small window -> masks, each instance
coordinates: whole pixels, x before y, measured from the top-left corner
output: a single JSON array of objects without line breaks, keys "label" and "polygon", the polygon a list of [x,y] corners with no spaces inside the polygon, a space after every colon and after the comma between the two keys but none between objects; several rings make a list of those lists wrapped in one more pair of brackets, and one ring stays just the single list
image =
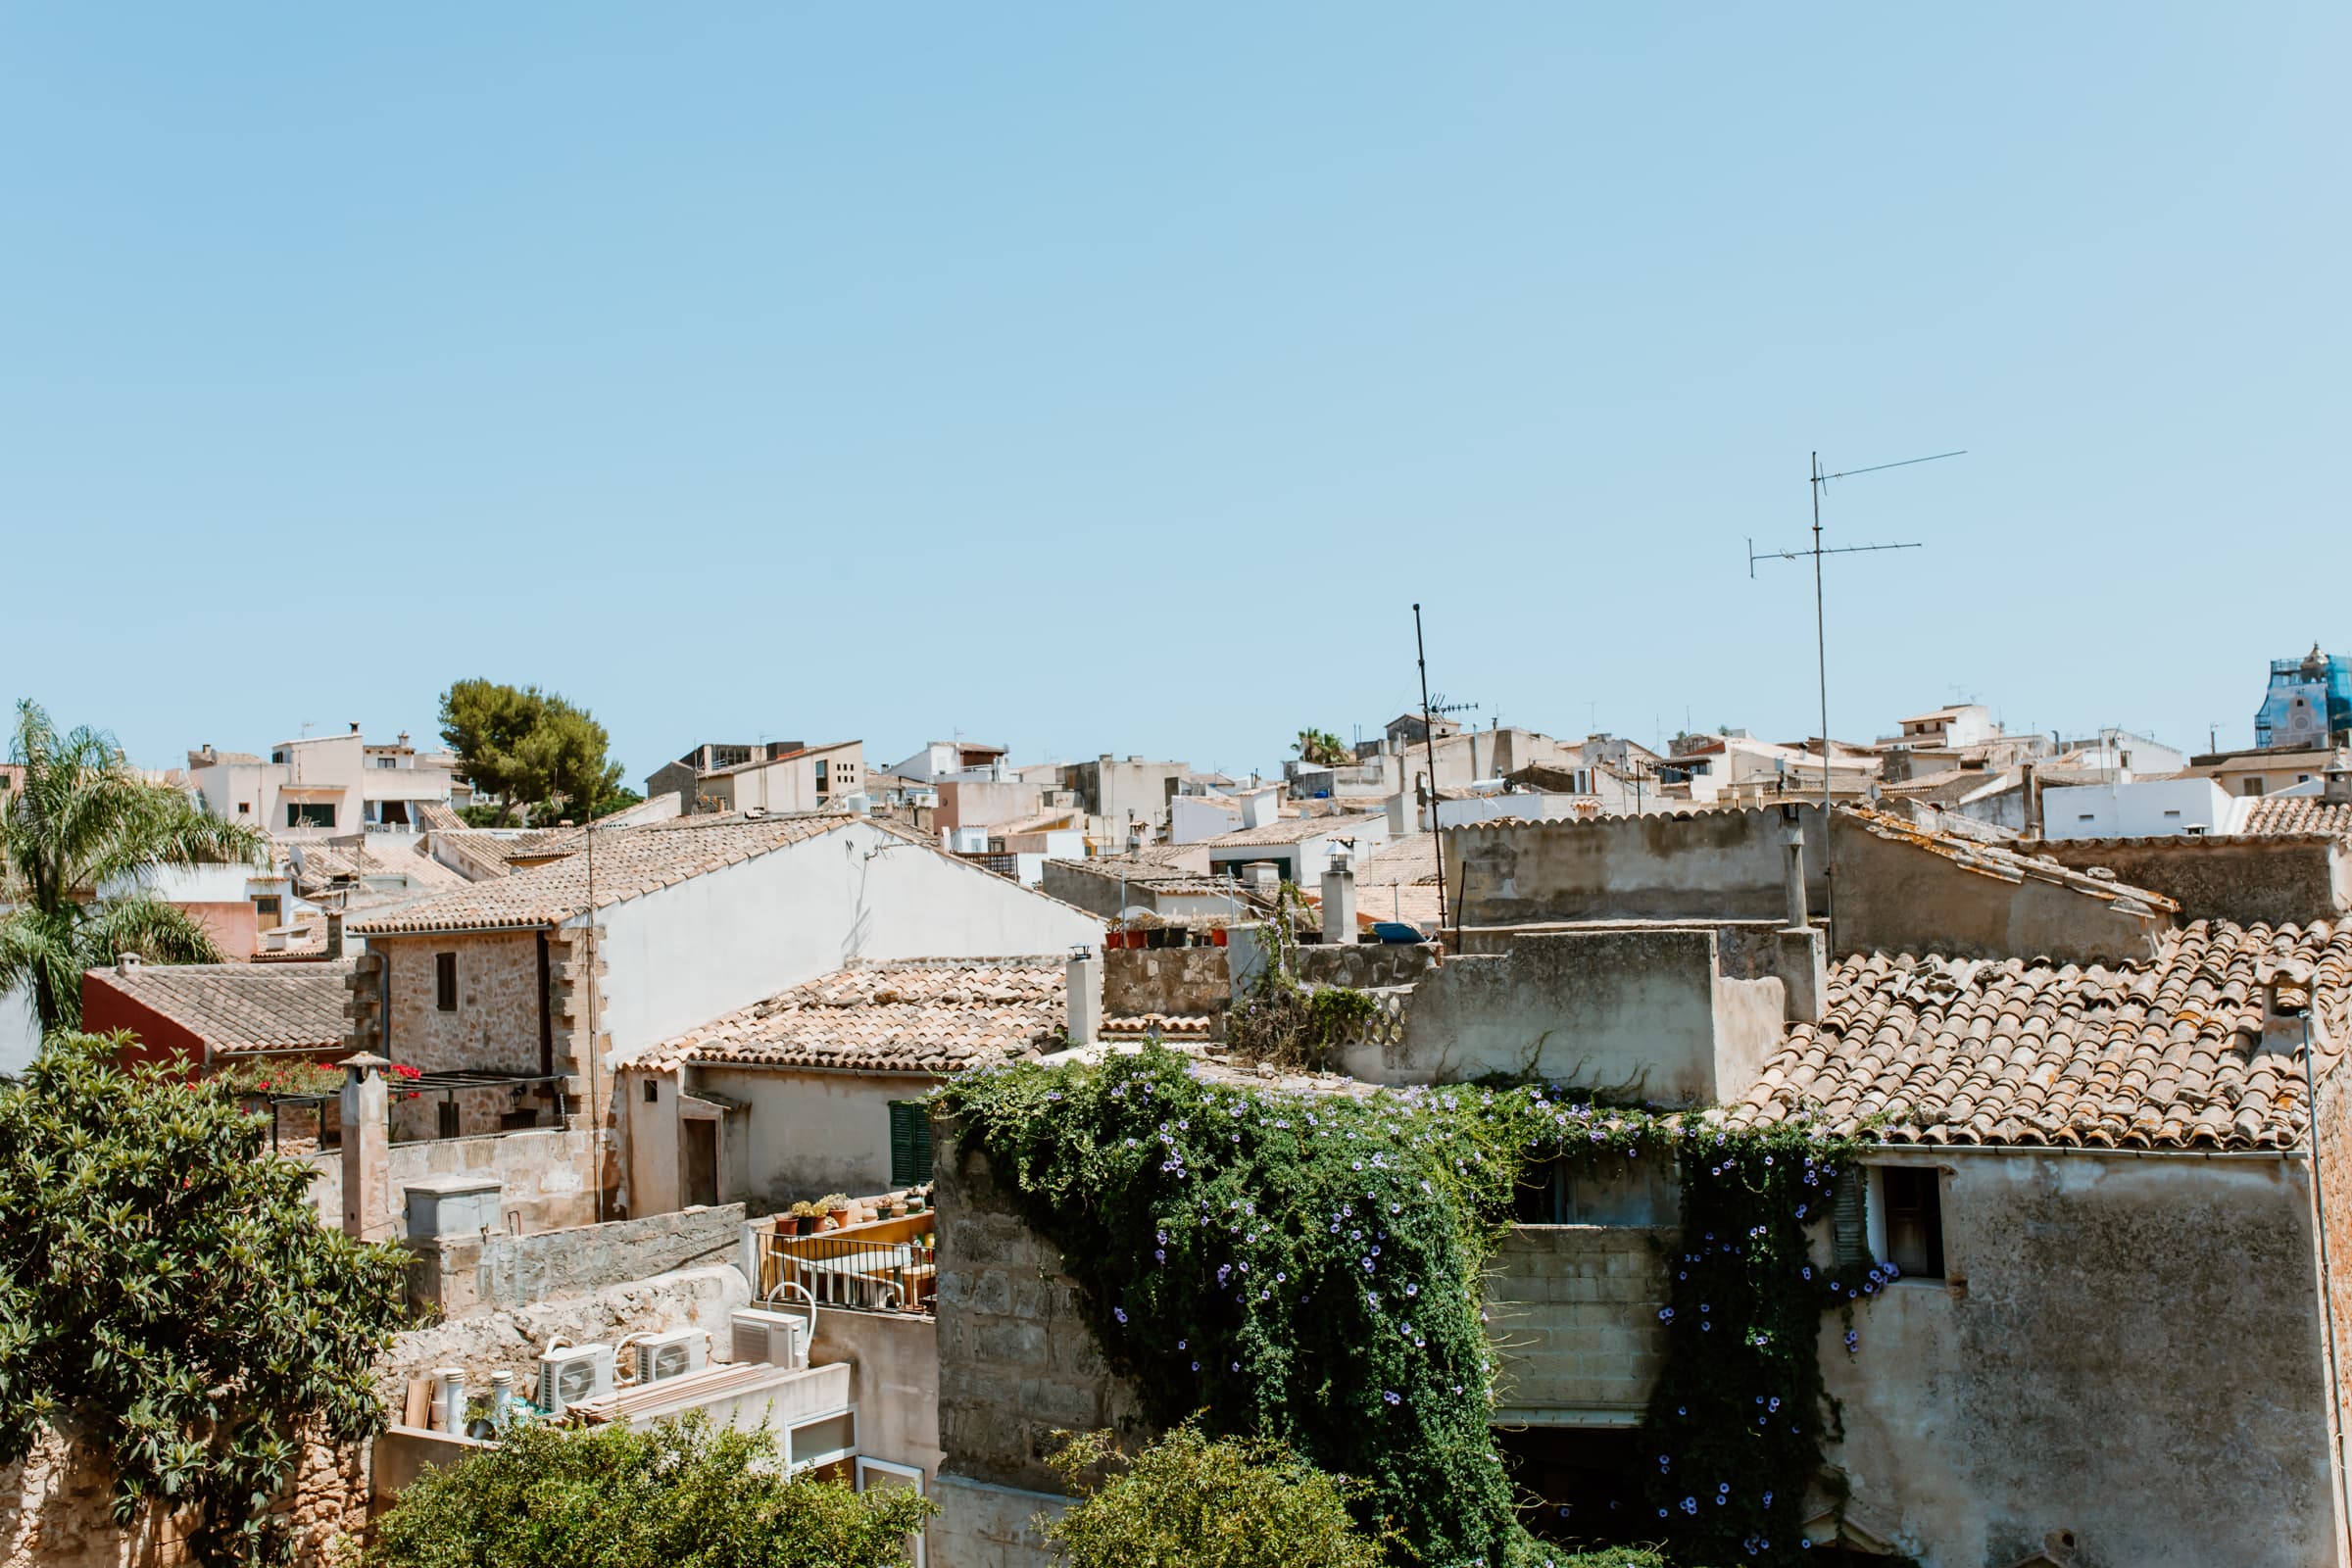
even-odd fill
[{"label": "small window", "polygon": [[888,1105],[891,1160],[891,1185],[895,1188],[910,1187],[929,1181],[933,1172],[933,1152],[927,1108],[923,1102],[891,1102]]},{"label": "small window", "polygon": [[2265,780],[2260,777],[2248,777],[2241,782],[2241,795],[2248,797],[2258,797],[2265,794]]},{"label": "small window", "polygon": [[444,1099],[437,1107],[437,1137],[445,1139],[460,1137],[461,1124],[460,1107],[454,1099]]},{"label": "small window", "polygon": [[247,815],[251,813],[252,807],[250,802],[240,802],[238,805],[238,812],[242,815]]},{"label": "small window", "polygon": [[435,954],[436,1008],[441,1011],[454,1013],[458,1005],[457,956],[454,952]]},{"label": "small window", "polygon": [[646,1103],[659,1103],[660,1098],[659,1081],[650,1078],[644,1083],[643,1098]]},{"label": "small window", "polygon": [[320,804],[288,802],[286,806],[286,827],[293,828],[311,826],[331,829],[336,826],[336,807],[331,803]]},{"label": "small window", "polygon": [[1885,1210],[1885,1231],[1887,1257],[1907,1278],[1939,1280],[1945,1275],[1940,1208],[1940,1176],[1935,1168],[1908,1166],[1886,1166],[1880,1172]]},{"label": "small window", "polygon": [[2305,773],[2298,773],[2296,780],[2297,784],[2308,783],[2311,779],[2312,775]]},{"label": "small window", "polygon": [[2085,822],[2091,822],[2095,820],[2095,813],[2079,813],[2079,821]]},{"label": "small window", "polygon": [[2181,811],[2178,809],[2168,809],[2163,812],[2164,816],[2168,818],[2178,818],[2181,816]]},{"label": "small window", "polygon": [[257,924],[266,929],[277,926],[282,920],[282,906],[280,898],[276,896],[264,896],[254,899],[254,906]]}]

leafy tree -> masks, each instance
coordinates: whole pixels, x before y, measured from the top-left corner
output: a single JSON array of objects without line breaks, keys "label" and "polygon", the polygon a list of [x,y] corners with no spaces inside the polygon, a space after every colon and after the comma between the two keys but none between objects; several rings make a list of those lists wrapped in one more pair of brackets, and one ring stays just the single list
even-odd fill
[{"label": "leafy tree", "polygon": [[367,1438],[382,1421],[370,1369],[404,1312],[404,1254],[390,1246],[359,1244],[318,1223],[307,1163],[267,1153],[262,1123],[241,1113],[229,1092],[160,1067],[118,1068],[113,1057],[131,1037],[53,1034],[22,1082],[0,1087],[0,1464],[23,1458],[47,1425],[75,1434],[111,1459],[119,1523],[158,1504],[191,1521],[190,1553],[202,1565],[282,1561],[289,1534],[270,1506],[297,1474],[306,1428],[339,1443]]},{"label": "leafy tree", "polygon": [[37,703],[19,703],[9,760],[24,768],[24,786],[0,807],[0,904],[15,906],[0,917],[0,992],[28,988],[43,1032],[79,1027],[81,974],[130,952],[162,962],[218,962],[221,956],[203,927],[182,909],[139,890],[157,869],[212,862],[270,863],[270,840],[258,828],[215,817],[183,791],[149,784],[125,762],[112,736],[83,726],[61,735]]},{"label": "leafy tree", "polygon": [[[1076,1436],[1051,1461],[1081,1499],[1044,1529],[1070,1568],[1135,1568],[1140,1565],[1198,1568],[1373,1568],[1385,1561],[1384,1543],[1358,1531],[1348,1509],[1368,1486],[1318,1471],[1282,1443],[1261,1439],[1211,1440],[1188,1421],[1134,1457],[1119,1455],[1106,1432]],[[1115,1465],[1107,1479],[1095,1479]]]},{"label": "leafy tree", "polygon": [[1355,760],[1352,751],[1333,732],[1307,727],[1299,732],[1293,748],[1303,761],[1314,764],[1334,766],[1351,765]]},{"label": "leafy tree", "polygon": [[621,764],[609,759],[609,734],[585,710],[534,686],[518,688],[482,679],[460,680],[441,696],[441,737],[461,759],[461,771],[475,788],[501,797],[493,822],[510,825],[523,812],[539,822],[566,816],[583,820],[633,805],[642,798],[620,787]]},{"label": "leafy tree", "polygon": [[890,1568],[906,1562],[906,1544],[935,1508],[908,1489],[861,1493],[806,1474],[788,1480],[776,1472],[773,1440],[767,1433],[716,1428],[699,1413],[650,1428],[522,1426],[501,1445],[419,1478],[377,1522],[365,1568]]}]

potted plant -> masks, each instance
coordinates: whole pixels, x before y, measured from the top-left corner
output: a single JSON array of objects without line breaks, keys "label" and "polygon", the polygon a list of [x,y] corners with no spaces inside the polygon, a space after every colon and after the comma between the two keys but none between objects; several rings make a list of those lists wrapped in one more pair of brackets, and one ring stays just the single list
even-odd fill
[{"label": "potted plant", "polygon": [[820,1216],[819,1229],[827,1231],[840,1229],[847,1223],[851,1203],[846,1195],[836,1193],[825,1196],[816,1200],[815,1205]]},{"label": "potted plant", "polygon": [[927,1195],[919,1188],[908,1192],[906,1199],[909,1212],[918,1213],[923,1212],[928,1206]]},{"label": "potted plant", "polygon": [[787,1211],[791,1234],[801,1236],[813,1234],[817,1226],[817,1211],[811,1203],[805,1201],[795,1201]]},{"label": "potted plant", "polygon": [[906,1194],[899,1194],[892,1197],[887,1206],[888,1216],[894,1219],[905,1217],[908,1211],[908,1203]]}]

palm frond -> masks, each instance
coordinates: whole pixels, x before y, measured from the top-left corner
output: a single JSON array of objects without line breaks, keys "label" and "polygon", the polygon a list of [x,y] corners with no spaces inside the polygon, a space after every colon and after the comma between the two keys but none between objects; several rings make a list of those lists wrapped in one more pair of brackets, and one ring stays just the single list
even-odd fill
[{"label": "palm frond", "polygon": [[128,953],[162,963],[218,963],[225,960],[207,929],[181,907],[142,895],[111,899],[89,906],[88,915],[76,924],[73,945],[80,969],[103,967]]}]

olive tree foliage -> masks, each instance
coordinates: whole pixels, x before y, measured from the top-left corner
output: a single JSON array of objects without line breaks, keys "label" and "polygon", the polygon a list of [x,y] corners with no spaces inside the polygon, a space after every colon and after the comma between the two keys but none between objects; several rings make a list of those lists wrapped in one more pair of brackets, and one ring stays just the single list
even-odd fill
[{"label": "olive tree foliage", "polygon": [[1051,1461],[1080,1499],[1043,1529],[1071,1568],[1372,1568],[1386,1561],[1385,1543],[1357,1529],[1349,1505],[1366,1492],[1366,1484],[1326,1475],[1280,1442],[1261,1439],[1211,1440],[1188,1421],[1134,1456],[1121,1455],[1105,1432],[1074,1436]]},{"label": "olive tree foliage", "polygon": [[460,758],[460,771],[476,789],[499,797],[499,805],[485,813],[498,825],[524,818],[543,823],[565,816],[585,820],[636,803],[641,798],[620,787],[621,764],[609,759],[609,734],[585,710],[535,686],[515,687],[479,678],[455,682],[441,697],[440,735]]},{"label": "olive tree foliage", "polygon": [[0,1088],[0,1464],[20,1460],[50,1427],[102,1453],[113,1465],[116,1519],[127,1525],[153,1504],[179,1517],[198,1564],[257,1564],[281,1560],[290,1543],[271,1507],[297,1474],[306,1431],[334,1442],[358,1442],[381,1426],[370,1367],[404,1315],[404,1254],[388,1246],[359,1244],[323,1227],[309,1196],[310,1166],[269,1153],[261,1122],[242,1113],[227,1091],[158,1067],[115,1065],[130,1036],[52,1035],[23,1080]]},{"label": "olive tree foliage", "polygon": [[211,862],[270,863],[269,839],[259,828],[214,816],[186,792],[149,784],[126,760],[112,735],[85,727],[61,732],[37,703],[20,702],[8,749],[10,761],[24,768],[23,787],[0,796],[0,993],[27,990],[43,1032],[79,1027],[80,976],[129,952],[163,962],[218,962],[221,956],[204,928],[182,909],[150,895],[145,886],[158,869]]},{"label": "olive tree foliage", "polygon": [[419,1478],[378,1521],[362,1568],[898,1568],[934,1505],[908,1489],[856,1493],[840,1483],[780,1474],[771,1433],[717,1428],[696,1413],[642,1429],[616,1424],[585,1428],[534,1425],[518,1428],[502,1444]]}]

